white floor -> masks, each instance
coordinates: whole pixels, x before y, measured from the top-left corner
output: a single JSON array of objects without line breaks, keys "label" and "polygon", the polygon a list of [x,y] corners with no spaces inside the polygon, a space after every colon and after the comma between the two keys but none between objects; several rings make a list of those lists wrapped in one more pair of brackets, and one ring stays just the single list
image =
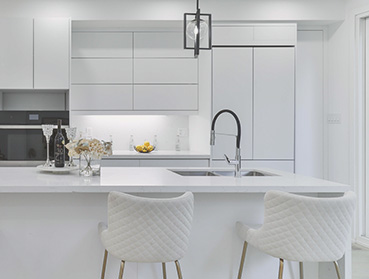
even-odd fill
[{"label": "white floor", "polygon": [[369,279],[369,249],[357,246],[353,246],[352,251],[352,271],[353,269],[352,279]]}]

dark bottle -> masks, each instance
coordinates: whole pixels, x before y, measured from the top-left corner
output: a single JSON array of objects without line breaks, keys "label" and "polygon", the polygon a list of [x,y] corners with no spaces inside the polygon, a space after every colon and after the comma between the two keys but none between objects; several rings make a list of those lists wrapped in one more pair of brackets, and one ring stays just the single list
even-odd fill
[{"label": "dark bottle", "polygon": [[54,143],[54,151],[55,167],[64,167],[65,165],[65,145],[64,147],[65,140],[61,130],[62,120],[58,119],[57,124],[58,124],[58,128],[57,133],[55,136]]}]

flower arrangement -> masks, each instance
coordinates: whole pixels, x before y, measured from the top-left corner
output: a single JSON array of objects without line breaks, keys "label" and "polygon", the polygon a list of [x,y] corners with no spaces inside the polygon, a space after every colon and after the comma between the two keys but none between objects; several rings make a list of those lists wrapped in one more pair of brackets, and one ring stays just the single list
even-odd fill
[{"label": "flower arrangement", "polygon": [[[93,175],[93,171],[91,165],[92,159],[100,159],[104,156],[111,155],[111,144],[109,145],[100,141],[96,139],[80,139],[78,140],[73,140],[64,146],[69,150],[67,154],[71,157],[78,157],[79,155],[80,161],[80,174],[85,176],[89,176]],[[83,158],[87,164],[81,169],[81,162]]]}]

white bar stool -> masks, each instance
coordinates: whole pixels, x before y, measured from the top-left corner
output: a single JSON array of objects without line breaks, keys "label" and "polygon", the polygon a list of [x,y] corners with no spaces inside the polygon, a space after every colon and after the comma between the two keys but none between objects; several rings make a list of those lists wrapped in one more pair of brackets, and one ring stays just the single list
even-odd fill
[{"label": "white bar stool", "polygon": [[192,193],[187,192],[181,196],[174,198],[162,199],[144,198],[130,195],[118,192],[110,192],[108,198],[108,227],[103,223],[99,223],[99,231],[102,242],[105,248],[101,279],[104,279],[108,253],[121,260],[119,279],[123,278],[125,262],[152,263],[162,263],[163,274],[163,278],[166,279],[166,262],[175,262],[178,278],[182,279],[182,275],[179,263],[179,259],[183,257],[188,247],[192,224],[194,204],[194,198]]},{"label": "white bar stool", "polygon": [[247,245],[250,244],[267,254],[280,259],[279,272],[279,279],[283,279],[283,266],[284,260],[295,261],[300,262],[300,278],[303,279],[303,262],[333,262],[339,279],[341,278],[337,260],[343,257],[347,242],[349,238],[355,205],[355,194],[352,192],[346,192],[343,197],[331,198],[316,198],[303,196],[277,191],[270,191],[266,193],[264,200],[264,224],[258,229],[253,229],[244,224],[237,222],[236,227],[239,235],[244,241],[244,243],[238,276],[238,279],[241,279],[246,253]]}]

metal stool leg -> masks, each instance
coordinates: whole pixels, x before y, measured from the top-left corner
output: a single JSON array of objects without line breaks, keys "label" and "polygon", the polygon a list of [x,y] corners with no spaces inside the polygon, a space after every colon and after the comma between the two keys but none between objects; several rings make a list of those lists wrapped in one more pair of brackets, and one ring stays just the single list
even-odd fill
[{"label": "metal stool leg", "polygon": [[108,252],[109,251],[105,250],[104,255],[102,270],[101,275],[101,279],[104,279],[105,277],[106,266],[107,262]]},{"label": "metal stool leg", "polygon": [[166,269],[166,265],[163,261],[162,265],[163,279],[167,279]]},{"label": "metal stool leg", "polygon": [[335,267],[338,279],[342,279],[341,278],[339,267],[337,261],[335,261],[333,262]]},{"label": "metal stool leg", "polygon": [[300,275],[300,279],[303,279],[304,278],[303,267],[303,262],[299,262],[299,269]]},{"label": "metal stool leg", "polygon": [[175,261],[177,271],[178,277],[178,279],[183,279],[181,269],[178,261],[179,260]]},{"label": "metal stool leg", "polygon": [[240,266],[239,265],[238,279],[241,279],[244,265],[246,252],[248,243],[245,240],[243,247],[243,249],[241,257]]},{"label": "metal stool leg", "polygon": [[121,262],[119,276],[118,278],[121,279],[123,278],[124,267],[125,265],[125,261],[122,260]]},{"label": "metal stool leg", "polygon": [[283,279],[283,274],[284,260],[282,259],[280,259],[279,270],[279,277],[277,278],[282,279]]}]

